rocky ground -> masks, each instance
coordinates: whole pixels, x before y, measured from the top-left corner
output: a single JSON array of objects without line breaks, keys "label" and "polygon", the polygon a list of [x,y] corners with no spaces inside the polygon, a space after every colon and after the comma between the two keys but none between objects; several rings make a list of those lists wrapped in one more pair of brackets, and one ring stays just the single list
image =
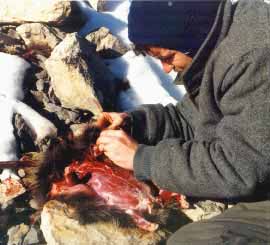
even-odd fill
[{"label": "rocky ground", "polygon": [[[42,1],[42,5],[36,4],[34,0],[9,1],[0,0],[0,54],[3,53],[22,58],[30,64],[31,68],[24,74],[22,90],[24,95],[20,97],[3,95],[15,105],[16,109],[11,121],[14,128],[16,141],[16,153],[19,157],[28,152],[44,152],[50,144],[52,136],[64,136],[68,130],[76,131],[82,125],[94,116],[99,114],[102,110],[117,110],[115,99],[120,91],[126,88],[127,84],[114,77],[104,62],[104,59],[120,57],[127,52],[130,48],[110,33],[108,29],[104,27],[98,29],[83,37],[78,34],[85,21],[76,3],[72,1],[62,1],[52,0]],[[160,244],[172,232],[181,226],[189,222],[210,218],[220,213],[226,209],[227,205],[210,201],[196,202],[188,209],[181,212],[173,206],[167,213],[166,225],[156,233],[148,233],[142,232],[136,228],[122,228],[115,222],[87,224],[81,222],[79,217],[72,215],[72,210],[64,203],[53,201],[46,204],[41,215],[35,202],[27,192],[13,200],[2,201],[0,212],[0,244],[16,245],[39,244],[145,244]],[[33,121],[33,112],[27,113],[21,108],[27,105],[40,115]],[[104,1],[90,1],[93,7],[104,10],[104,6]],[[21,104],[16,105],[18,99]],[[0,159],[1,160],[15,160],[13,159]],[[2,114],[4,122],[6,117]],[[50,124],[43,120],[49,120]]]}]

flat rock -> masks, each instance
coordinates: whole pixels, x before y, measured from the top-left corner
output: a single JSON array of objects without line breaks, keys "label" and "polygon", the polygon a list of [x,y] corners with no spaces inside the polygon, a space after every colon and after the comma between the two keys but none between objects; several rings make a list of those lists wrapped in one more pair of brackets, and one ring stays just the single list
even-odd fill
[{"label": "flat rock", "polygon": [[51,83],[55,94],[60,101],[63,107],[71,109],[79,109],[89,111],[96,115],[102,111],[103,106],[106,110],[115,104],[116,92],[116,88],[115,79],[112,74],[96,53],[95,49],[89,42],[73,33],[66,36],[66,37],[60,44],[56,46],[51,55],[46,61],[45,64],[47,71],[51,79]]},{"label": "flat rock", "polygon": [[29,22],[38,22],[49,23],[55,25],[61,25],[70,15],[72,11],[71,1],[67,0],[63,1],[64,0],[48,0],[44,1],[30,0],[0,0],[0,23],[6,23],[19,24]]},{"label": "flat rock", "polygon": [[81,224],[79,220],[72,218],[69,214],[72,212],[66,204],[56,201],[50,201],[45,205],[41,215],[41,229],[47,243],[51,245],[61,244],[66,245],[74,244],[79,245],[94,245],[98,244],[115,245],[151,245],[158,244],[161,240],[161,236],[157,233],[143,232],[136,228],[121,228],[115,223],[110,223],[100,222],[88,224]]}]

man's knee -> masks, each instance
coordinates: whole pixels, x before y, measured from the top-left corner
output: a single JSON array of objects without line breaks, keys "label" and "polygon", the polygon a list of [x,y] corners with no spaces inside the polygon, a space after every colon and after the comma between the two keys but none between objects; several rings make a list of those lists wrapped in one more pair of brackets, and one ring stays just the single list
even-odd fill
[{"label": "man's knee", "polygon": [[182,245],[180,244],[189,245],[189,244],[196,245],[221,244],[222,240],[222,235],[225,231],[223,226],[218,224],[213,224],[210,222],[197,222],[185,226],[178,230],[173,234],[171,236],[167,241],[166,245]]},{"label": "man's knee", "polygon": [[244,204],[240,204],[219,215],[212,219],[193,223],[183,227],[174,233],[167,242],[168,245],[179,245],[183,244],[186,245],[193,244],[191,245],[202,244],[241,244],[245,245],[250,244],[265,244],[270,242],[270,238],[269,236],[270,232],[269,228],[270,222],[270,216],[265,215],[270,208],[270,201],[263,202]]}]

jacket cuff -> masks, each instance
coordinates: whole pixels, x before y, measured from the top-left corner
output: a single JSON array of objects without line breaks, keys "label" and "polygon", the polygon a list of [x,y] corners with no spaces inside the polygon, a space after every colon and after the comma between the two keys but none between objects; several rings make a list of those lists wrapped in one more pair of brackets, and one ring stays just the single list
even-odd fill
[{"label": "jacket cuff", "polygon": [[130,126],[131,131],[130,129],[131,136],[141,143],[142,143],[145,137],[144,133],[143,132],[145,131],[146,121],[145,114],[141,111],[137,110],[137,111],[128,112],[128,113],[130,120],[131,128]]},{"label": "jacket cuff", "polygon": [[152,152],[154,147],[150,146],[143,145],[139,145],[139,146],[136,152],[133,163],[134,173],[135,177],[139,180],[150,180],[151,178],[151,167],[152,163],[151,156],[153,156],[153,154]]}]

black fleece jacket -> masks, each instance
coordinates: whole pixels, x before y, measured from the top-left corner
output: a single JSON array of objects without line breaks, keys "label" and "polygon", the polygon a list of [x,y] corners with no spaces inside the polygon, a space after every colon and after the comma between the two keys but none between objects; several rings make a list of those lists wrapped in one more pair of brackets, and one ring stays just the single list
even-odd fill
[{"label": "black fleece jacket", "polygon": [[130,113],[133,121],[133,130],[132,134],[140,143],[134,159],[134,171],[137,178],[143,180],[151,180],[161,188],[180,193],[193,197],[219,199],[240,199],[255,195],[269,184],[270,180],[270,20],[270,5],[261,0],[241,0],[233,6],[230,0],[221,3],[212,29],[204,43],[196,55],[191,65],[177,78],[185,84],[187,93],[183,100],[175,106],[145,105],[138,108]]}]

